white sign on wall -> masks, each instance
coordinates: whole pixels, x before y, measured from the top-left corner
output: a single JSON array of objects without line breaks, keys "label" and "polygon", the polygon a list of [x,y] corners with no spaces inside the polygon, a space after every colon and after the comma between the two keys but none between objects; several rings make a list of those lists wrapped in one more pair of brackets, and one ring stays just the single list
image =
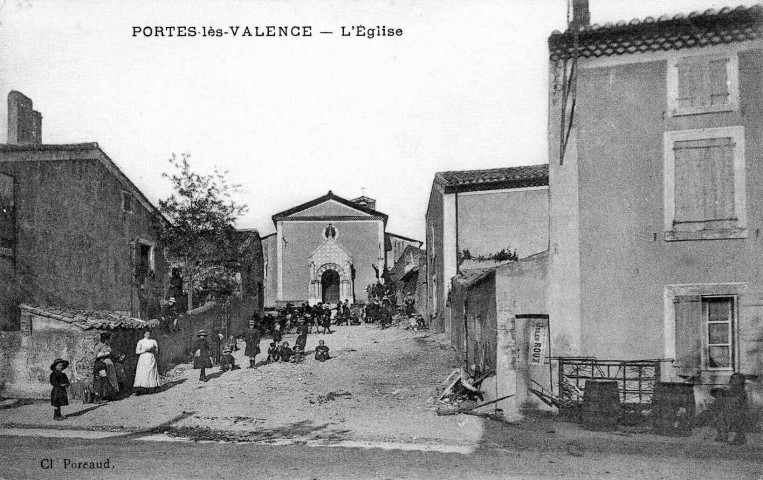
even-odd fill
[{"label": "white sign on wall", "polygon": [[529,365],[540,365],[544,364],[544,360],[547,341],[546,326],[539,324],[535,324],[530,327],[529,350]]}]

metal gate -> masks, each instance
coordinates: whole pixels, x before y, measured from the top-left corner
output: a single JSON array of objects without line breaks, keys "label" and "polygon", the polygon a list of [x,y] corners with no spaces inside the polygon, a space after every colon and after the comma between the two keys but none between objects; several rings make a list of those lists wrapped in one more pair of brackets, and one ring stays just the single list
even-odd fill
[{"label": "metal gate", "polygon": [[608,360],[599,360],[595,358],[565,357],[559,357],[559,396],[565,403],[574,404],[582,404],[586,380],[612,380],[617,382],[622,407],[640,410],[651,407],[655,386],[660,377],[660,360],[640,360],[630,361]]}]

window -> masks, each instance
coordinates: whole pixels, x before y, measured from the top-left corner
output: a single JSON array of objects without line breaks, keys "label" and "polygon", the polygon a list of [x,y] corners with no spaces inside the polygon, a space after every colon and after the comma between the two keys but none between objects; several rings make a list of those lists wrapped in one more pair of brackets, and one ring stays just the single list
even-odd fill
[{"label": "window", "polygon": [[735,238],[747,237],[746,225],[744,127],[730,127],[666,132],[664,140],[665,174],[664,180],[665,220],[665,239],[669,241]]},{"label": "window", "polygon": [[685,378],[701,376],[703,371],[707,374],[738,371],[745,361],[737,358],[740,353],[738,346],[738,307],[740,303],[740,296],[745,289],[744,284],[695,284],[691,285],[666,285],[666,346],[665,357],[674,358],[673,369],[677,375]]},{"label": "window", "polygon": [[704,355],[707,369],[712,370],[733,370],[733,330],[734,308],[734,297],[704,297],[702,301],[702,317],[706,327]]},{"label": "window", "polygon": [[122,212],[133,213],[133,196],[129,192],[123,191],[122,194]]},{"label": "window", "polygon": [[323,233],[323,237],[326,239],[332,238],[336,238],[337,234],[337,228],[330,224],[324,228]]},{"label": "window", "polygon": [[738,62],[736,53],[733,54],[689,57],[670,61],[668,67],[668,105],[670,114],[676,116],[708,113],[737,110],[738,101]]}]

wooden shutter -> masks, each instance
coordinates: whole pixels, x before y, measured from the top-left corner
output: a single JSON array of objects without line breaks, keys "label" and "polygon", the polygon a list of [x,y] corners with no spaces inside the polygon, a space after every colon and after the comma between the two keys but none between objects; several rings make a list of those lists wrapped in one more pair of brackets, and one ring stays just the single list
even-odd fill
[{"label": "wooden shutter", "polygon": [[709,97],[707,101],[709,105],[725,105],[729,103],[729,93],[727,73],[727,66],[729,62],[728,58],[709,61],[708,74],[708,93]]},{"label": "wooden shutter", "polygon": [[678,81],[678,108],[684,108],[699,107],[701,104],[703,70],[701,63],[693,62],[695,63],[686,63],[677,65]]},{"label": "wooden shutter", "polygon": [[700,296],[676,296],[674,300],[675,314],[675,361],[673,365],[678,375],[690,377],[696,375],[701,368],[701,357],[703,322]]},{"label": "wooden shutter", "polygon": [[675,142],[674,148],[675,170],[675,222],[731,221],[735,219],[734,197],[734,143],[730,137],[716,138]]}]

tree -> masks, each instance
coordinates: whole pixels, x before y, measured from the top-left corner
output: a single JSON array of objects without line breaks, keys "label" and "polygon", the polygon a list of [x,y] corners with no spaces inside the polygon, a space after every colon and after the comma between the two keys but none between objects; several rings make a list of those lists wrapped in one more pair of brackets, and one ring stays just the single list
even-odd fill
[{"label": "tree", "polygon": [[247,207],[231,200],[231,193],[238,189],[238,185],[227,183],[227,171],[221,171],[216,168],[213,175],[203,175],[193,172],[189,162],[190,154],[185,153],[179,160],[175,154],[168,160],[175,172],[162,174],[172,183],[174,193],[166,199],[159,201],[160,209],[171,223],[162,229],[162,240],[170,258],[179,263],[188,284],[188,309],[193,309],[193,292],[205,292],[213,295],[226,296],[232,294],[235,288],[235,274],[238,256],[238,240],[234,226],[239,216],[246,212]]}]

